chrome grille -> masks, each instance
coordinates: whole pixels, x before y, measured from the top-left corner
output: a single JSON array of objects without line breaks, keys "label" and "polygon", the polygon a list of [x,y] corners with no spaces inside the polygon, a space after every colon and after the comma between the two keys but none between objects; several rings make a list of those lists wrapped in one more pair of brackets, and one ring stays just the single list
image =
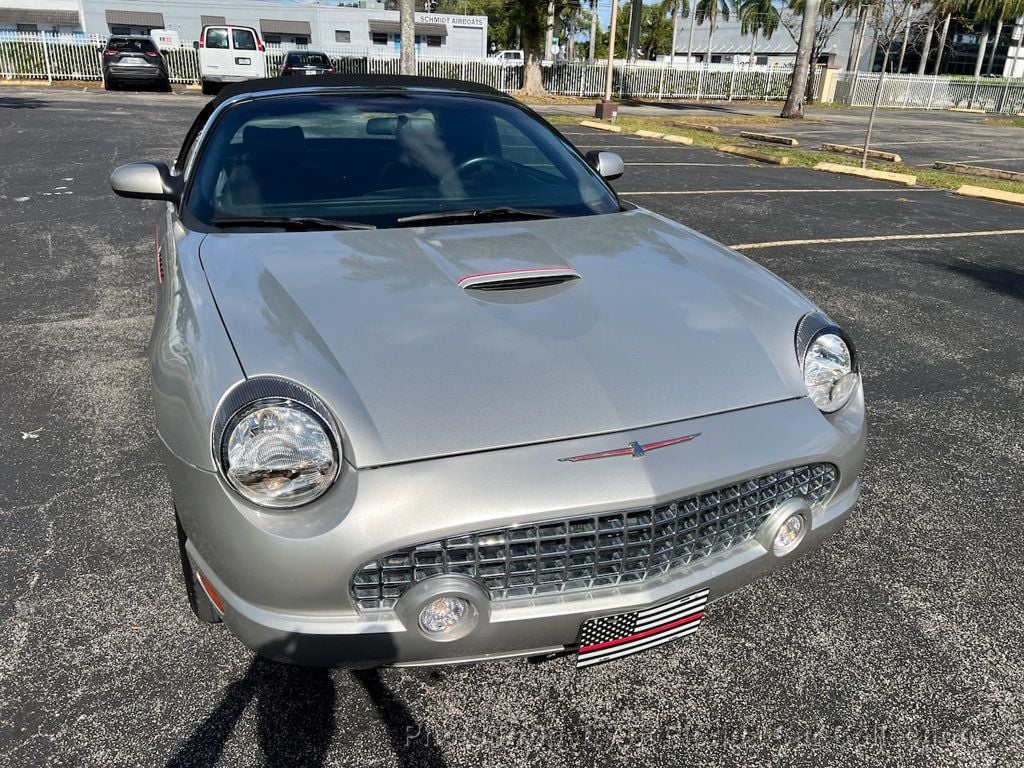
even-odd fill
[{"label": "chrome grille", "polygon": [[812,503],[824,502],[835,486],[839,472],[833,464],[819,463],[787,469],[651,507],[551,521],[512,528],[498,528],[434,541],[390,552],[364,565],[352,578],[351,591],[359,608],[392,608],[400,596],[414,584],[440,574],[464,574],[477,580],[490,591],[493,600],[586,590],[636,582],[675,569],[750,539],[780,503],[795,496],[804,496]]}]

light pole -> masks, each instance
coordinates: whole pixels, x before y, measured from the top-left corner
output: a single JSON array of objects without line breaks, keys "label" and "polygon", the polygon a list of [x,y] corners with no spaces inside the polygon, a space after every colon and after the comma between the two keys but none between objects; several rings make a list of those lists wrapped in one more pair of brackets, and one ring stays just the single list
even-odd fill
[{"label": "light pole", "polygon": [[612,0],[611,15],[609,29],[608,54],[604,98],[602,103],[598,104],[595,111],[595,116],[599,118],[614,121],[617,116],[617,105],[611,100],[613,73],[615,38],[618,7],[618,0]]}]

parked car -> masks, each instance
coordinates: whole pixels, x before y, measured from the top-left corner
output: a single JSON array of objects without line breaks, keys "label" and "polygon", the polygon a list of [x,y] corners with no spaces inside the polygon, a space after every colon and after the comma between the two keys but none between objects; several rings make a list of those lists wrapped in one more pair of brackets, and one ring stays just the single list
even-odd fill
[{"label": "parked car", "polygon": [[281,76],[301,76],[335,74],[335,69],[327,55],[321,52],[311,51],[289,51],[283,59]]},{"label": "parked car", "polygon": [[166,62],[152,39],[147,36],[111,36],[103,48],[101,58],[103,83],[106,90],[111,90],[128,83],[137,84],[155,85],[169,91],[170,84]]},{"label": "parked car", "polygon": [[213,94],[224,84],[267,77],[267,71],[265,47],[255,28],[235,25],[208,25],[203,27],[199,40],[194,43],[198,51],[201,87],[204,94]]},{"label": "parked car", "polygon": [[848,335],[810,301],[761,267],[692,230],[620,199],[607,182],[623,174],[623,160],[606,150],[581,154],[531,109],[489,87],[465,82],[411,77],[337,76],[259,81],[228,87],[199,113],[171,169],[160,163],[133,163],[113,170],[111,187],[120,196],[165,201],[157,217],[159,297],[150,351],[156,424],[172,488],[186,591],[197,617],[226,624],[247,646],[272,659],[307,664],[420,664],[575,651],[582,667],[688,635],[698,626],[706,604],[809,551],[837,529],[858,501],[866,436],[864,399],[857,353]]},{"label": "parked car", "polygon": [[524,52],[521,50],[500,50],[487,57],[494,62],[508,65],[523,64],[525,60]]}]

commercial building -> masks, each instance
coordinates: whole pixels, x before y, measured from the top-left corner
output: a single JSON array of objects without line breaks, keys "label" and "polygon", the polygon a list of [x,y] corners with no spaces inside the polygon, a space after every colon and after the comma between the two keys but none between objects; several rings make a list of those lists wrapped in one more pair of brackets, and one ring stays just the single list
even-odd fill
[{"label": "commercial building", "polygon": [[[229,23],[255,27],[269,46],[308,46],[357,55],[397,55],[400,44],[399,15],[397,11],[384,10],[383,3],[363,2],[360,8],[257,0],[176,0],[169,2],[154,0],[0,0],[0,31],[9,31],[93,34],[148,34],[156,28],[175,32],[181,41],[197,40],[203,25]],[[487,18],[483,16],[417,13],[415,23],[418,55],[486,57]]]},{"label": "commercial building", "polygon": [[[751,61],[752,36],[741,34],[739,19],[719,20],[709,54],[710,24],[694,25],[692,18],[679,18],[675,50],[677,61],[685,61],[688,54],[697,62],[747,65]],[[874,45],[872,28],[866,30],[858,58],[855,54],[856,16],[838,19],[819,63],[845,70],[852,57],[852,69],[875,72],[881,68],[882,50]],[[954,20],[950,27],[939,63],[938,73],[946,75],[973,75],[981,35],[968,23]],[[1016,24],[1005,23],[998,39],[990,38],[982,74],[988,73],[988,60],[994,50],[992,75],[1024,77],[1024,45],[1018,45],[1024,30],[1023,19]],[[791,65],[795,60],[797,44],[784,27],[780,26],[769,39],[759,35],[753,48],[753,63],[760,65]],[[917,47],[910,45],[904,55],[902,72],[916,74],[920,61],[920,45],[924,35],[915,35]],[[933,36],[928,75],[934,72],[939,36],[938,32]],[[899,44],[897,40],[889,63],[894,67],[898,60]]]}]

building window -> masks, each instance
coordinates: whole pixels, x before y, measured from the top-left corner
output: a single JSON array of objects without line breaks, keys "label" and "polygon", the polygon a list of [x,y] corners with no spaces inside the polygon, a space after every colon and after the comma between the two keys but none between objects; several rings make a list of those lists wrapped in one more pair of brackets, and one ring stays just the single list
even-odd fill
[{"label": "building window", "polygon": [[426,38],[426,45],[429,47],[442,47],[442,36],[437,36],[427,35]]},{"label": "building window", "polygon": [[335,30],[335,43],[351,43],[351,34],[349,30]]},{"label": "building window", "polygon": [[294,36],[294,45],[309,45],[309,37],[305,36]]},{"label": "building window", "polygon": [[[112,35],[130,35],[131,31],[130,27],[126,26],[111,26],[110,29]],[[223,47],[227,47],[226,45]]]},{"label": "building window", "polygon": [[264,42],[268,44],[277,45],[281,45],[281,39],[280,35],[264,35]]},{"label": "building window", "polygon": [[768,56],[756,56],[756,64],[760,66],[764,66],[768,64]]},{"label": "building window", "polygon": [[373,45],[387,45],[388,41],[388,35],[385,33],[375,32],[371,32],[371,38]]},{"label": "building window", "polygon": [[26,32],[33,33],[38,32],[38,28],[36,24],[22,24],[18,23],[16,27],[17,32]]}]

